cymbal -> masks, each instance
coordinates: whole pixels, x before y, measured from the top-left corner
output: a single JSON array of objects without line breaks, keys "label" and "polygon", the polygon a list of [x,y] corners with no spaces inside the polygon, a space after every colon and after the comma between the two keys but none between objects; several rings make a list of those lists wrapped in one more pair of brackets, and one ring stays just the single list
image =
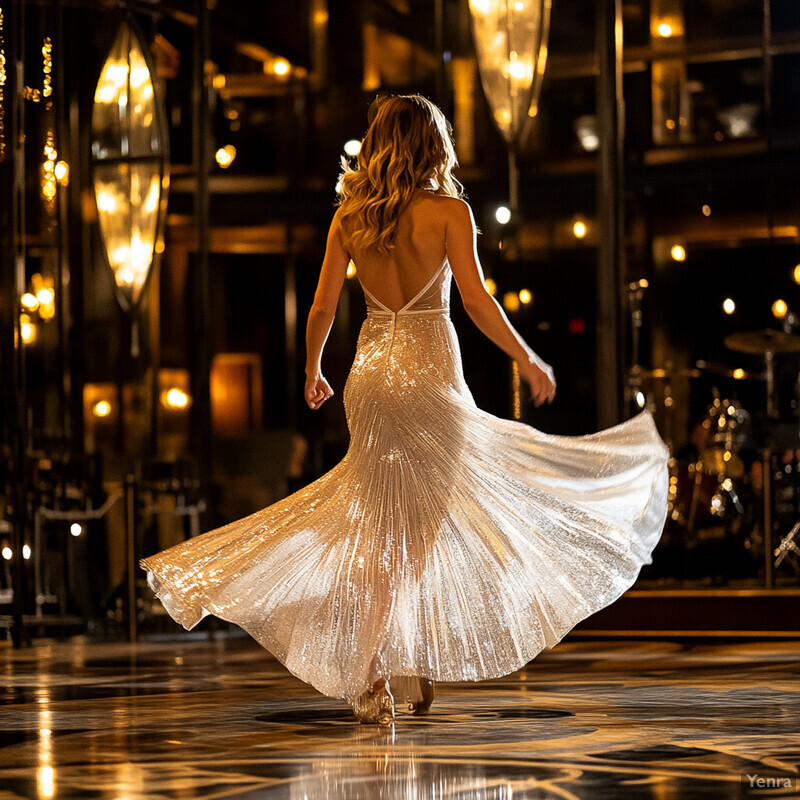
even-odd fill
[{"label": "cymbal", "polygon": [[679,377],[697,378],[711,375],[739,380],[765,380],[763,372],[747,372],[740,368],[733,369],[726,365],[718,363],[711,363],[703,361],[697,361],[695,368],[682,368],[678,369],[672,368],[630,369],[631,378],[650,379],[671,379]]},{"label": "cymbal", "polygon": [[724,340],[725,346],[735,351],[749,354],[782,353],[800,352],[800,337],[777,330],[767,329],[762,331],[742,332],[729,335]]},{"label": "cymbal", "polygon": [[765,376],[763,372],[746,371],[740,368],[732,368],[725,364],[715,362],[697,361],[696,366],[703,374],[735,379],[736,380],[754,380],[761,381],[765,380]]},{"label": "cymbal", "polygon": [[640,369],[631,369],[631,375],[635,377],[658,379],[667,379],[677,377],[700,377],[702,373],[699,369],[680,368],[682,369],[666,368]]}]

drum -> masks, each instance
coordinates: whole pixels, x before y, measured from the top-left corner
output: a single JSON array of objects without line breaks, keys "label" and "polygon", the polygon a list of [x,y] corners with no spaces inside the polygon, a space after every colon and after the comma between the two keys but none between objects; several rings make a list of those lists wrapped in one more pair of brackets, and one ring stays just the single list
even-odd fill
[{"label": "drum", "polygon": [[733,489],[733,481],[713,469],[709,469],[703,461],[695,461],[688,463],[676,463],[670,478],[670,518],[677,524],[691,532],[724,524],[723,519],[733,505],[730,501],[730,493]]},{"label": "drum", "polygon": [[737,401],[715,397],[698,429],[699,435],[694,439],[699,451],[699,459],[682,464],[673,459],[670,478],[670,518],[690,532],[713,527],[724,526],[731,515],[740,516],[744,513],[734,484],[744,478],[746,470],[739,451],[750,443],[752,429],[750,415]]}]

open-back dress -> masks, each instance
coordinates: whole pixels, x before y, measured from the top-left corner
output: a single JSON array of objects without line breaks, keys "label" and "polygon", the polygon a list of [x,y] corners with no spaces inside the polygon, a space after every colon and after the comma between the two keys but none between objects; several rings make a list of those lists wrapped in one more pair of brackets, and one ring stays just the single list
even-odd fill
[{"label": "open-back dress", "polygon": [[465,382],[458,341],[448,312],[452,272],[446,257],[425,287],[402,308],[394,312],[364,289],[368,309],[343,397],[352,441],[340,464],[301,490],[256,513],[142,560],[150,585],[171,616],[188,630],[209,613],[241,626],[298,677],[326,695],[354,702],[368,687],[373,657],[384,677],[423,675],[436,681],[481,680],[502,676],[522,667],[544,648],[553,646],[581,620],[614,601],[631,586],[659,540],[667,512],[668,452],[647,411],[615,427],[585,436],[548,435],[522,423],[494,417],[478,408]]}]

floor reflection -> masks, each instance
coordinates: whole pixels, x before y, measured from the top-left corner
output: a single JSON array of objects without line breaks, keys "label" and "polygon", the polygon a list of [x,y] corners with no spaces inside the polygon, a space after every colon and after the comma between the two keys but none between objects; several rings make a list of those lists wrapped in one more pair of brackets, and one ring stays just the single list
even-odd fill
[{"label": "floor reflection", "polygon": [[[371,755],[356,753],[352,755],[321,759],[299,769],[292,780],[290,797],[294,800],[326,800],[333,797],[343,800],[372,800],[376,798],[396,798],[400,800],[438,800],[442,798],[459,798],[465,800],[511,800],[516,796],[511,779],[495,768],[496,775],[487,775],[487,769],[480,763],[447,762],[413,753],[398,757],[384,749],[377,749]],[[556,797],[548,793],[539,795],[543,798]]]},{"label": "floor reflection", "polygon": [[521,800],[620,800],[722,800],[745,797],[742,774],[789,777],[796,783],[780,797],[800,796],[796,781],[800,767],[800,642],[703,643],[566,641],[514,674],[493,682],[440,684],[430,717],[416,718],[400,711],[393,728],[359,724],[343,701],[323,697],[293,677],[250,639],[230,635],[212,640],[184,637],[132,646],[75,641],[16,651],[0,646],[0,698],[0,799],[161,800],[171,799],[306,800],[337,798],[344,800]]}]

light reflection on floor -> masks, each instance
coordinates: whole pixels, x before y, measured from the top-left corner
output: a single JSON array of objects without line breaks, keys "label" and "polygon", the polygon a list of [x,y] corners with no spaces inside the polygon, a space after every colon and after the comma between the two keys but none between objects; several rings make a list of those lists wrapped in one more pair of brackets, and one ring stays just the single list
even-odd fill
[{"label": "light reflection on floor", "polygon": [[81,642],[46,644],[18,651],[0,645],[0,800],[70,798],[116,800],[212,798],[318,800],[322,798],[411,800],[638,799],[665,800],[741,798],[743,773],[791,778],[794,789],[759,796],[800,797],[800,642],[681,643],[665,641],[564,642],[516,673],[496,681],[439,685],[431,717],[417,719],[399,711],[394,728],[360,725],[343,702],[324,697],[300,682],[248,638],[219,635],[213,640],[184,637],[135,645]]}]

